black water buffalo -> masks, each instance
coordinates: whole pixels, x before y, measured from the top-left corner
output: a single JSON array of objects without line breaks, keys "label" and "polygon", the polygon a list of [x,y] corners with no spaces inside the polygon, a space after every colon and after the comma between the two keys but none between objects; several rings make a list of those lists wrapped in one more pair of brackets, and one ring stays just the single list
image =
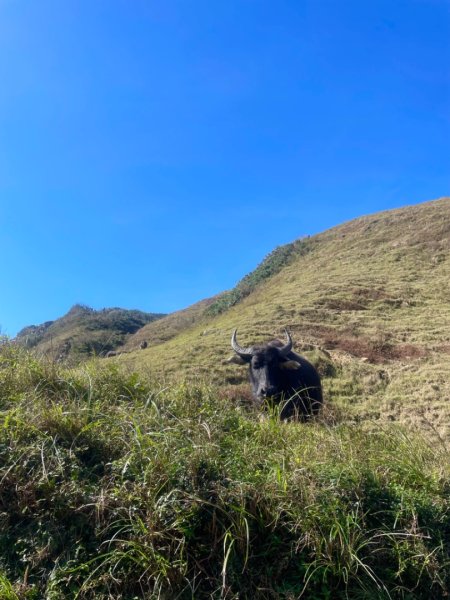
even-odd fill
[{"label": "black water buffalo", "polygon": [[314,366],[305,359],[292,351],[292,339],[289,333],[285,330],[287,341],[284,343],[276,339],[262,345],[247,347],[241,347],[236,340],[237,330],[234,330],[231,341],[231,346],[236,354],[230,361],[240,364],[248,364],[251,385],[256,402],[260,407],[266,399],[272,403],[280,405],[280,418],[305,420],[317,414],[323,402],[321,383],[319,375]]}]

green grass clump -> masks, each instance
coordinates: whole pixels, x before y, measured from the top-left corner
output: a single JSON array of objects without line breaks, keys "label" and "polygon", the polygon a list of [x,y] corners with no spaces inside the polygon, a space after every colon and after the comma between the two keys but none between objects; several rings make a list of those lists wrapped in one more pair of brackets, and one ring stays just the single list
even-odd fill
[{"label": "green grass clump", "polygon": [[214,598],[241,599],[348,598],[385,599],[445,598],[450,584],[450,474],[447,454],[394,426],[369,430],[362,425],[328,424],[323,419],[310,424],[281,423],[274,414],[261,419],[252,408],[228,400],[224,390],[203,384],[173,384],[167,388],[125,372],[108,363],[92,362],[77,370],[39,361],[20,349],[5,344],[0,353],[0,595],[7,599],[201,599]]}]

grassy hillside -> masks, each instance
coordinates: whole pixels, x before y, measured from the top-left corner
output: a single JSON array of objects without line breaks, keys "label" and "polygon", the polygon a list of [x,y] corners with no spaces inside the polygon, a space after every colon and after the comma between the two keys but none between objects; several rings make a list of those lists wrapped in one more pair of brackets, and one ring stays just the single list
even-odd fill
[{"label": "grassy hillside", "polygon": [[231,352],[229,344],[232,328],[239,328],[239,339],[244,345],[281,334],[286,325],[291,330],[298,349],[317,362],[325,375],[324,383],[327,401],[354,421],[396,421],[426,430],[436,438],[448,439],[450,416],[450,198],[360,218],[280,249],[275,253],[284,257],[282,261],[270,257],[235,289],[212,304],[168,341],[160,340],[143,352],[121,356],[119,360],[130,368],[165,377],[168,381],[176,377],[209,378],[217,382],[235,384],[245,381],[245,371],[224,363]]},{"label": "grassy hillside", "polygon": [[369,600],[444,600],[450,587],[450,468],[448,452],[392,424],[370,430],[365,423],[349,425],[324,415],[314,423],[281,423],[275,414],[263,420],[249,408],[229,401],[223,388],[202,384],[162,386],[160,382],[122,372],[113,362],[96,360],[73,370],[34,356],[15,344],[0,346],[0,597],[4,600],[220,600],[364,599]]},{"label": "grassy hillside", "polygon": [[95,310],[89,307],[79,304],[72,307],[66,315],[54,321],[50,321],[38,326],[29,326],[20,331],[16,339],[18,343],[56,360],[70,359],[77,360],[94,355],[105,355],[108,351],[117,349],[123,345],[131,335],[148,323],[155,321],[165,315],[145,313],[137,310],[128,310],[117,308],[108,308],[101,310]]},{"label": "grassy hillside", "polygon": [[187,308],[167,315],[160,319],[150,322],[138,330],[135,334],[131,336],[124,345],[123,350],[127,352],[133,351],[140,346],[141,342],[145,341],[152,346],[163,343],[173,338],[182,332],[196,324],[202,320],[207,312],[208,308],[217,301],[217,297],[203,300]]},{"label": "grassy hillside", "polygon": [[[72,368],[7,341],[0,346],[0,598],[7,600],[238,600],[351,599],[380,600],[445,600],[450,588],[450,365],[450,198],[365,217],[275,250],[231,291],[129,332],[117,327],[126,352],[110,360],[95,359]],[[229,365],[231,329],[238,327],[243,346],[281,333],[288,326],[299,350],[316,363],[323,376],[327,406],[313,423],[280,423],[276,413],[262,416],[250,404],[245,370]],[[80,334],[104,330],[86,326],[93,311],[78,306],[65,317],[67,326],[82,315]],[[42,336],[35,347],[49,342],[48,331],[64,344],[63,334],[52,323],[24,334]],[[151,345],[145,350],[133,351],[144,338]],[[105,321],[120,316],[104,313]]]}]

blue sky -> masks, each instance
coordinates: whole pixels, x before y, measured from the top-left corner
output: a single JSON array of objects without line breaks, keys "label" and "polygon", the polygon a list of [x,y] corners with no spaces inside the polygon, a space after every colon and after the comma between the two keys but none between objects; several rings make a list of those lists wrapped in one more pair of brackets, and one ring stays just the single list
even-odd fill
[{"label": "blue sky", "polygon": [[117,306],[168,313],[231,287],[277,246],[360,215],[450,195],[449,123],[450,3],[445,0],[153,0],[0,0],[0,236],[1,268],[0,325],[3,332],[13,336],[23,326],[57,318],[78,301],[97,308]]}]

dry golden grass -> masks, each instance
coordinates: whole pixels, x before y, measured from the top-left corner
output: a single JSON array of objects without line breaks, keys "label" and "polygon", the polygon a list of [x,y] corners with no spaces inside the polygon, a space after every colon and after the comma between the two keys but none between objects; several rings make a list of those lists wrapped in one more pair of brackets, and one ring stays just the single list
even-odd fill
[{"label": "dry golden grass", "polygon": [[[155,332],[148,349],[122,355],[117,359],[132,368],[152,373],[162,378],[202,378],[233,385],[245,382],[246,372],[224,363],[231,353],[229,341],[232,330],[237,327],[243,345],[282,335],[284,327],[289,328],[295,340],[295,347],[311,358],[311,347],[331,352],[336,374],[323,378],[327,399],[350,419],[394,420],[438,434],[444,439],[449,438],[450,368],[450,198],[439,200],[357,219],[310,238],[311,251],[298,257],[278,273],[256,287],[248,297],[216,317],[207,317],[202,304],[149,325],[145,329]],[[129,348],[136,347],[143,330],[129,341]],[[164,334],[165,323],[170,324],[169,335]]]}]

